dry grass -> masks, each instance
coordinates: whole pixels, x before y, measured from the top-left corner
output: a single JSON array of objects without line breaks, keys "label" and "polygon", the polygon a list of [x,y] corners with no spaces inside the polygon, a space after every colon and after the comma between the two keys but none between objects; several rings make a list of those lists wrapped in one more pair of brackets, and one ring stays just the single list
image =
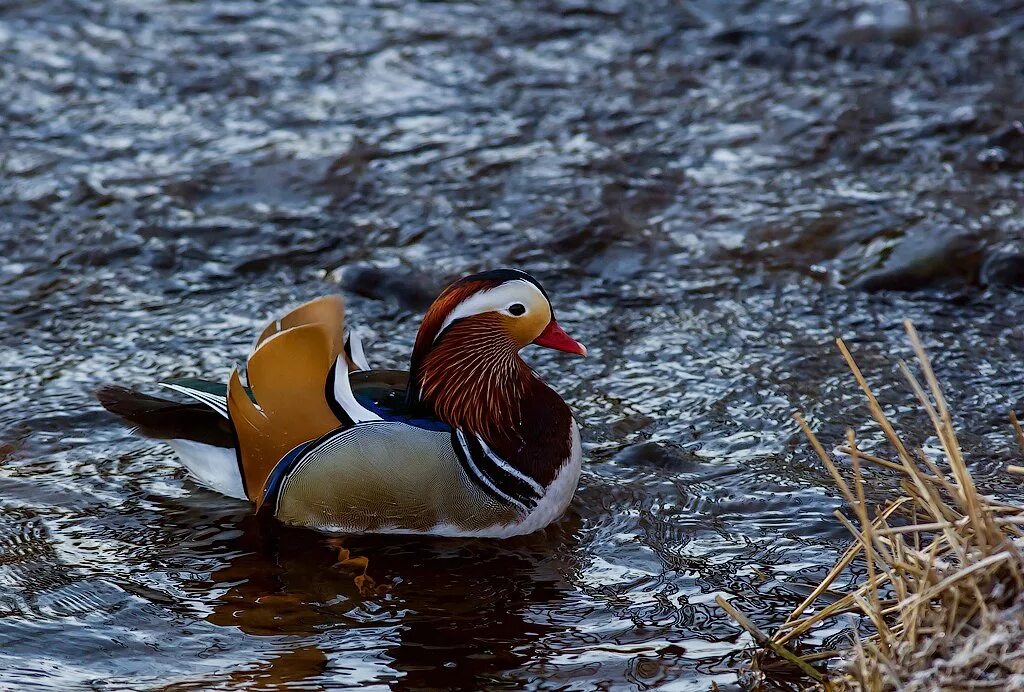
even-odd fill
[{"label": "dry grass", "polygon": [[[1024,559],[1020,550],[1024,509],[980,493],[965,463],[949,411],[929,360],[911,323],[905,324],[924,379],[924,386],[903,361],[899,368],[933,426],[943,451],[941,466],[921,450],[908,447],[887,418],[845,344],[840,340],[838,346],[867,400],[872,417],[882,429],[894,453],[888,460],[860,451],[852,429],[838,452],[850,460],[845,476],[801,416],[797,420],[849,506],[852,519],[837,511],[836,516],[855,539],[827,576],[770,637],[758,631],[724,601],[719,601],[749,630],[765,650],[754,661],[763,668],[768,658],[781,657],[797,667],[819,687],[876,690],[1007,689],[1024,687]],[[817,625],[845,612],[860,615],[873,634],[853,641],[850,650],[798,656],[791,651],[793,644]],[[859,585],[837,598],[832,586],[855,560],[866,572]],[[865,464],[889,469],[899,482],[895,492],[882,481],[872,481],[871,493],[866,493]],[[811,667],[812,663],[831,656],[840,660],[829,676]],[[1015,416],[1010,416],[1017,439],[1024,450],[1024,434]],[[872,507],[865,495],[878,497],[880,491],[889,497]],[[816,609],[815,605],[825,592],[833,597],[829,604]],[[1024,467],[1010,466],[1008,472],[1021,473]]]}]

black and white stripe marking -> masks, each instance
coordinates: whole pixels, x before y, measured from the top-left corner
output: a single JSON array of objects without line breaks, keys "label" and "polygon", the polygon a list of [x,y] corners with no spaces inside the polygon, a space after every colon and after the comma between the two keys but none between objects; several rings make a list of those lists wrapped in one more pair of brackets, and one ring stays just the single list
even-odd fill
[{"label": "black and white stripe marking", "polygon": [[538,502],[544,494],[544,488],[532,478],[498,457],[479,436],[469,437],[456,428],[452,437],[452,443],[458,458],[468,476],[477,486],[502,503],[514,505],[525,513],[535,508]]},{"label": "black and white stripe marking", "polygon": [[340,355],[328,373],[326,383],[325,396],[328,404],[334,414],[344,426],[383,420],[381,416],[361,405],[355,397],[351,387],[350,374],[344,358]]},{"label": "black and white stripe marking", "polygon": [[527,474],[521,471],[502,459],[492,450],[487,445],[481,436],[477,435],[475,436],[485,455],[504,472],[512,476],[521,481],[531,488],[537,497],[543,496],[545,490],[537,481]]}]

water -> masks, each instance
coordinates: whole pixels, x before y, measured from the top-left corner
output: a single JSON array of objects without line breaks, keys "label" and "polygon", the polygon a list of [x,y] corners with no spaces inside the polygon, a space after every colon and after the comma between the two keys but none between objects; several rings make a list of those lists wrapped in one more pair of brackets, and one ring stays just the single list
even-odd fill
[{"label": "water", "polygon": [[[797,409],[832,443],[854,424],[868,446],[880,444],[831,340],[844,335],[912,440],[927,442],[927,424],[895,377],[895,359],[909,356],[899,320],[913,318],[931,351],[965,434],[962,440],[982,484],[1021,501],[1024,489],[999,471],[1014,454],[1005,413],[1021,406],[1024,294],[978,287],[951,262],[948,282],[915,293],[868,293],[848,288],[870,255],[918,223],[971,230],[985,247],[1022,239],[1022,187],[1009,123],[1019,110],[1024,9],[1019,4],[935,5],[924,26],[908,30],[902,3],[853,3],[828,11],[804,2],[515,3],[111,2],[9,2],[0,4],[0,138],[0,687],[216,689],[247,686],[445,688],[737,687],[748,639],[713,602],[722,593],[766,629],[781,620],[830,566],[847,539],[831,515],[840,501],[791,421]],[[324,536],[257,523],[246,508],[191,484],[162,445],[133,437],[94,402],[90,390],[104,382],[140,385],[168,376],[225,376],[269,314],[342,285],[374,365],[404,368],[423,305],[446,280],[501,264],[525,267],[546,283],[561,323],[591,349],[585,361],[532,351],[526,355],[572,406],[584,428],[586,459],[579,492],[566,518],[542,534],[504,542]],[[818,629],[812,641],[842,641],[844,622]],[[370,582],[358,586],[352,557],[367,557]]]}]

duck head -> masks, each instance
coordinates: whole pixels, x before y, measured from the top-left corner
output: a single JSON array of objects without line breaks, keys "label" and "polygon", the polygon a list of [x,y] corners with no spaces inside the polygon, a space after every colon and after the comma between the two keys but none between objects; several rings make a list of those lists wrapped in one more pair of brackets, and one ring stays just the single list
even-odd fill
[{"label": "duck head", "polygon": [[567,334],[556,320],[547,294],[537,280],[525,272],[512,269],[498,269],[468,276],[448,286],[428,309],[418,333],[411,362],[409,391],[410,403],[430,410],[447,423],[483,434],[493,425],[515,425],[523,418],[522,411],[539,386],[549,391],[519,356],[520,349],[532,344],[586,357],[587,349]]}]

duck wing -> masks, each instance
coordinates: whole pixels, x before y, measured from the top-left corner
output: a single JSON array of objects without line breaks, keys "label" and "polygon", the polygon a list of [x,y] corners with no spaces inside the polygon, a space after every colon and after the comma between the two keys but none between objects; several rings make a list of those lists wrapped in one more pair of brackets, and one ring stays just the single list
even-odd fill
[{"label": "duck wing", "polygon": [[267,479],[278,462],[297,446],[343,425],[326,399],[326,385],[337,362],[342,362],[339,324],[315,322],[283,329],[261,338],[247,362],[246,370],[249,388],[244,387],[237,367],[232,371],[227,388],[227,409],[238,438],[242,472],[250,498],[258,502]]},{"label": "duck wing", "polygon": [[309,301],[268,324],[258,337],[246,365],[247,385],[243,383],[237,368],[233,370],[222,398],[219,390],[201,381],[170,382],[165,385],[199,400],[231,420],[237,437],[241,470],[248,496],[259,504],[266,481],[277,464],[295,447],[360,419],[360,404],[344,400],[352,397],[347,374],[365,364],[360,344],[346,343],[344,319],[345,309],[342,296],[330,295]]},{"label": "duck wing", "polygon": [[369,370],[359,337],[345,332],[345,308],[344,299],[339,295],[327,295],[312,300],[293,309],[281,317],[270,322],[258,336],[252,350],[255,352],[263,343],[276,334],[289,329],[310,324],[321,324],[329,336],[331,352],[334,359],[343,354],[350,371]]},{"label": "duck wing", "polygon": [[[236,367],[227,385],[194,378],[173,379],[160,384],[197,400],[197,404],[181,404],[110,385],[96,392],[102,405],[136,427],[145,436],[168,441],[191,472],[205,484],[230,495],[258,500],[271,471],[289,451],[330,431],[380,417],[354,398],[348,376],[349,370],[367,365],[360,345],[344,338],[344,303],[340,296],[326,296],[302,305],[267,326],[256,341],[246,367],[247,385]],[[404,392],[405,373],[375,377],[360,372],[360,384],[381,398],[385,409]],[[220,477],[231,475],[230,483],[219,481]],[[372,407],[375,401],[362,397]]]}]

